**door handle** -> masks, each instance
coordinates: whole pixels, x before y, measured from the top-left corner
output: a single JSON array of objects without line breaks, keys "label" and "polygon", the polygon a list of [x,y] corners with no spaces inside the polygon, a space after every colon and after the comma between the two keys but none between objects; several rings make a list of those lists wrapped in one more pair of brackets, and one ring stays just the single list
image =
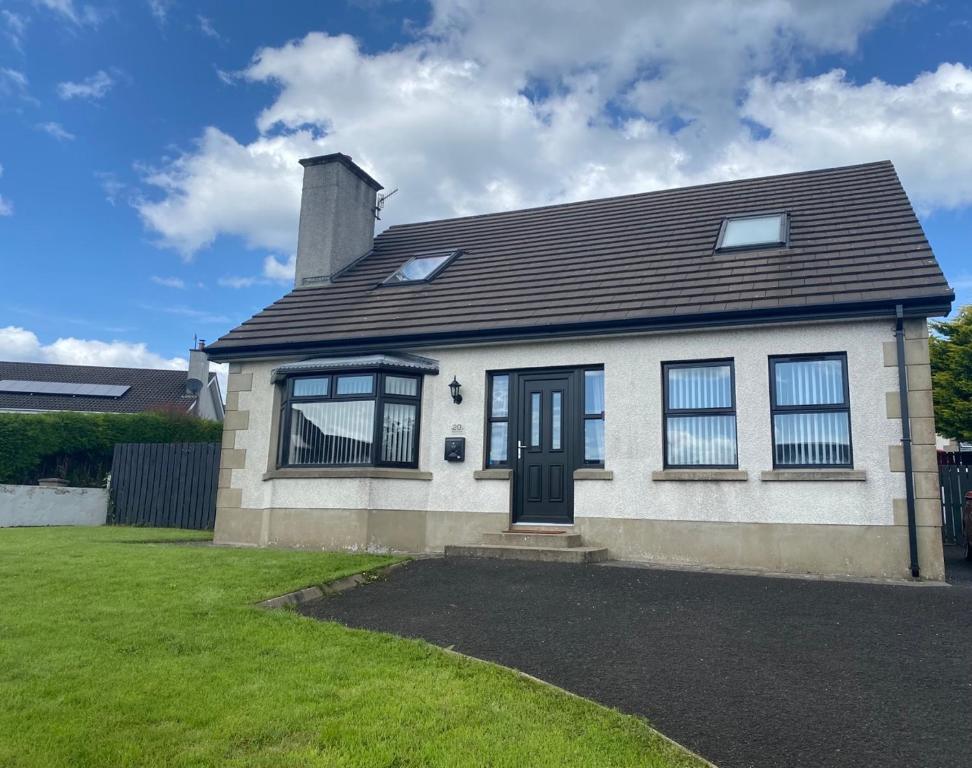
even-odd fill
[{"label": "door handle", "polygon": [[518,460],[522,458],[522,453],[523,449],[529,447],[522,442],[518,440],[517,443],[517,448]]}]

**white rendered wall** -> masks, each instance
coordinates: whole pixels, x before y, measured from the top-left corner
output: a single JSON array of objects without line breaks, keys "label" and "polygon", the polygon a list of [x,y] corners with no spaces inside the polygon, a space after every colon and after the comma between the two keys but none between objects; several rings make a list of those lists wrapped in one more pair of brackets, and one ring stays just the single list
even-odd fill
[{"label": "white rendered wall", "polygon": [[[389,509],[509,512],[508,482],[475,479],[472,472],[482,468],[486,371],[500,369],[603,364],[605,371],[605,468],[614,472],[614,480],[575,482],[575,516],[744,522],[891,525],[893,497],[904,497],[903,475],[890,472],[888,446],[900,443],[900,421],[886,418],[885,393],[897,389],[896,369],[883,364],[882,343],[894,339],[892,320],[783,326],[455,348],[410,350],[439,360],[441,375],[424,379],[419,469],[433,472],[433,481],[373,479],[261,479],[267,465],[273,402],[270,370],[284,361],[242,364],[243,373],[253,373],[252,390],[240,392],[239,409],[249,412],[248,430],[237,432],[235,448],[246,448],[246,468],[233,470],[232,487],[241,489],[243,508]],[[768,355],[846,352],[848,360],[854,468],[867,470],[866,482],[763,482],[759,473],[773,469],[768,382]],[[661,362],[732,357],[735,361],[739,468],[750,473],[746,482],[664,482],[651,480],[651,472],[663,469],[662,436]],[[460,464],[443,461],[443,438],[454,435],[466,437],[467,462]],[[452,404],[447,385],[455,374],[462,384],[463,404]]]},{"label": "white rendered wall", "polygon": [[96,526],[105,524],[107,508],[107,490],[99,488],[58,488],[34,486],[0,485],[0,527],[29,526]]}]

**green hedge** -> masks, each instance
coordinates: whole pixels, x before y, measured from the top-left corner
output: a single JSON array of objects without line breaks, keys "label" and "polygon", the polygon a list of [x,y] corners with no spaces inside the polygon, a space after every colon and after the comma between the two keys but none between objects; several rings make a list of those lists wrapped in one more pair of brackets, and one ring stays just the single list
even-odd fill
[{"label": "green hedge", "polygon": [[149,412],[137,414],[103,414],[59,412],[38,414],[0,413],[0,483],[19,484],[33,484],[40,477],[65,477],[73,487],[102,487],[111,465],[113,449],[116,443],[219,442],[223,424],[200,419],[187,415],[162,412]]}]

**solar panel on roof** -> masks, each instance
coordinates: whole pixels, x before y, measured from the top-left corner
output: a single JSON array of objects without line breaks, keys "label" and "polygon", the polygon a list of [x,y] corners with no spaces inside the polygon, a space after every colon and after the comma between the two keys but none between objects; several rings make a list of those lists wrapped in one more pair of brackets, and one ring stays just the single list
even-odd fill
[{"label": "solar panel on roof", "polygon": [[129,385],[88,384],[64,382],[46,382],[15,380],[0,380],[0,392],[40,395],[58,395],[81,396],[115,398],[122,396],[130,389]]}]

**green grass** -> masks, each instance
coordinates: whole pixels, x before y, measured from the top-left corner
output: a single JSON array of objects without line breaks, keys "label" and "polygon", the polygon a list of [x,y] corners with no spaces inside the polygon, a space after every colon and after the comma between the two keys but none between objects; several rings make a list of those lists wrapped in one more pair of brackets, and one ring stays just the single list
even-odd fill
[{"label": "green grass", "polygon": [[425,643],[313,621],[289,611],[264,611],[252,605],[261,599],[392,562],[381,556],[186,546],[164,542],[206,536],[183,531],[123,528],[0,529],[0,765],[9,767],[158,766],[417,766],[694,766],[698,763],[637,720],[558,692],[497,667],[452,656]]}]

